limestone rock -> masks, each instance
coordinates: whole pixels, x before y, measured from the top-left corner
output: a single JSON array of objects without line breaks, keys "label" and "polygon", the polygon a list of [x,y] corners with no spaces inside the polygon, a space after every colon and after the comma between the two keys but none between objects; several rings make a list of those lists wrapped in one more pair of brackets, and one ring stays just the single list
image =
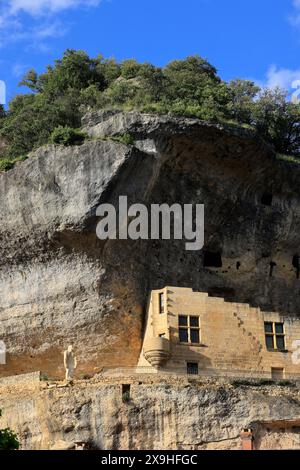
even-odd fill
[{"label": "limestone rock", "polygon": [[0,389],[0,406],[3,410],[2,426],[10,426],[20,437],[22,449],[73,449],[79,441],[88,449],[119,450],[174,450],[241,449],[240,433],[244,429],[252,428],[257,449],[299,449],[300,399],[299,388],[286,386],[234,386],[228,381],[212,379],[199,379],[189,381],[185,378],[175,377],[147,378],[140,376],[122,378],[131,385],[129,402],[122,402],[122,379],[105,378],[76,382],[73,387],[65,388],[31,387],[19,384],[8,390],[3,384]]},{"label": "limestone rock", "polygon": [[[72,343],[78,359],[77,377],[87,374],[94,375],[103,367],[136,366],[141,348],[143,318],[149,291],[169,285],[190,287],[234,301],[249,303],[267,310],[300,315],[300,283],[296,263],[299,252],[300,212],[299,168],[276,160],[270,148],[249,130],[205,123],[199,120],[114,111],[89,114],[83,121],[84,129],[94,138],[79,147],[46,146],[33,153],[27,161],[17,164],[13,170],[0,174],[0,335],[7,345],[8,364],[0,367],[0,376],[40,370],[51,377],[63,377],[62,351]],[[222,268],[205,265],[205,252],[186,252],[185,241],[99,241],[96,236],[96,208],[105,201],[117,204],[119,195],[127,195],[130,203],[204,203],[206,211],[206,251],[221,258]],[[109,138],[128,133],[134,138],[135,145],[127,146]]]}]

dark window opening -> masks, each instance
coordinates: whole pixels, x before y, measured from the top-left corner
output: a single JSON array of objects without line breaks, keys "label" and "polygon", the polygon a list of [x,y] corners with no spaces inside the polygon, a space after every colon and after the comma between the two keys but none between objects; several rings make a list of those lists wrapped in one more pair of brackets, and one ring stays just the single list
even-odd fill
[{"label": "dark window opening", "polygon": [[195,344],[199,344],[200,340],[199,332],[198,328],[196,331],[196,329],[194,330],[192,329],[190,333],[191,339],[191,343]]},{"label": "dark window opening", "polygon": [[271,206],[273,201],[273,195],[270,193],[265,193],[262,195],[261,202],[262,204],[266,206]]},{"label": "dark window opening", "polygon": [[264,326],[265,330],[265,334],[266,342],[267,349],[271,349],[280,350],[284,351],[286,349],[285,344],[285,339],[284,324],[282,323],[269,322],[265,322]]},{"label": "dark window opening", "polygon": [[187,365],[187,374],[190,375],[198,375],[199,373],[199,367],[198,363],[194,363],[188,362]]},{"label": "dark window opening", "polygon": [[188,326],[188,318],[189,317],[185,316],[180,315],[179,318],[179,326]]},{"label": "dark window opening", "polygon": [[221,254],[218,252],[211,252],[205,251],[204,254],[204,267],[209,267],[222,268],[223,265],[222,260]]},{"label": "dark window opening", "polygon": [[179,315],[178,319],[179,337],[180,343],[199,344],[200,342],[200,320],[198,316]]},{"label": "dark window opening", "polygon": [[283,350],[285,349],[285,345],[284,336],[278,336],[276,337],[277,349]]},{"label": "dark window opening", "polygon": [[240,264],[239,260],[236,264],[236,269],[239,270],[241,266],[241,262]]},{"label": "dark window opening", "polygon": [[273,335],[271,336],[266,335],[266,345],[268,349],[274,349],[274,346]]},{"label": "dark window opening", "polygon": [[180,342],[184,343],[188,343],[188,329],[185,329],[179,328],[179,336]]},{"label": "dark window opening", "polygon": [[269,276],[272,277],[274,273],[274,268],[278,265],[274,262],[270,262],[270,269]]},{"label": "dark window opening", "polygon": [[164,313],[164,295],[165,294],[161,293],[159,295],[159,311],[160,313]]},{"label": "dark window opening", "polygon": [[190,326],[193,327],[197,327],[198,329],[199,325],[199,317],[191,316],[190,319]]},{"label": "dark window opening", "polygon": [[127,402],[130,401],[130,393],[131,385],[129,384],[122,384],[122,400],[123,402]]},{"label": "dark window opening", "polygon": [[300,259],[299,255],[294,255],[292,263],[294,268],[296,269],[296,274],[298,280],[300,277]]}]

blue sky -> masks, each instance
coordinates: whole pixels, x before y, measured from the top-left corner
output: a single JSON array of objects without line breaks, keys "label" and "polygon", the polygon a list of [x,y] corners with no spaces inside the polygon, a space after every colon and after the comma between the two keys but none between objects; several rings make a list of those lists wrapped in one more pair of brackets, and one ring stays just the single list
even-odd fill
[{"label": "blue sky", "polygon": [[40,72],[44,70],[45,66],[61,56],[66,48],[84,49],[92,56],[102,53],[106,57],[114,57],[119,60],[131,58],[163,65],[171,60],[193,54],[198,54],[208,59],[218,70],[221,77],[227,80],[235,77],[252,78],[263,84],[290,86],[293,80],[300,79],[300,0],[187,0],[183,2],[178,0],[0,0],[0,80],[6,81],[8,96],[12,97],[18,90],[17,85],[25,71],[30,68],[35,68]]}]

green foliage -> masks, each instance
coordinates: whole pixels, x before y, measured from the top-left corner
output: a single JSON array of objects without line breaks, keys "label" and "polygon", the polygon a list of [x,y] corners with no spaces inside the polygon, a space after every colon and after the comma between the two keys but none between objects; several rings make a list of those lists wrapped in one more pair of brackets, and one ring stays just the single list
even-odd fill
[{"label": "green foliage", "polygon": [[67,127],[60,126],[55,129],[54,130],[51,135],[51,141],[52,143],[66,146],[76,145],[80,145],[84,142],[87,137],[87,135],[79,130],[68,127]]},{"label": "green foliage", "polygon": [[270,379],[236,379],[231,382],[231,383],[234,387],[247,386],[257,387],[264,386],[273,386],[275,385],[285,387],[296,387],[295,383],[287,380],[281,380],[277,381]]},{"label": "green foliage", "polygon": [[26,155],[22,156],[21,156],[14,159],[7,159],[9,158],[0,159],[0,172],[4,172],[8,171],[14,167],[15,163],[22,161],[24,161],[29,157]]},{"label": "green foliage", "polygon": [[13,168],[14,165],[12,160],[6,158],[4,159],[0,159],[0,172],[4,172],[9,170]]},{"label": "green foliage", "polygon": [[[259,135],[273,146],[277,153],[300,158],[300,106],[289,102],[285,93],[280,90],[262,90],[251,81],[238,79],[226,83],[220,79],[215,68],[206,60],[196,55],[182,60],[176,60],[163,67],[157,67],[148,63],[139,63],[133,59],[126,60],[120,63],[113,59],[104,59],[101,55],[91,59],[85,52],[68,49],[61,58],[40,75],[34,70],[29,70],[20,84],[29,88],[30,93],[18,95],[10,102],[8,112],[0,106],[0,137],[7,143],[1,150],[0,158],[14,160],[17,155],[27,154],[32,150],[52,140],[67,145],[79,142],[74,134],[68,136],[66,131],[57,134],[56,128],[73,129],[80,128],[82,115],[89,109],[121,108],[126,110],[135,109],[150,113],[167,114],[195,117],[213,122],[230,123],[234,125],[255,129]],[[8,163],[2,163],[6,169]]]},{"label": "green foliage", "polygon": [[276,158],[277,160],[287,162],[293,164],[300,165],[300,159],[292,155],[288,155],[277,153]]},{"label": "green foliage", "polygon": [[[17,450],[20,448],[20,444],[17,436],[13,431],[8,428],[4,429],[0,429],[0,450],[4,450],[8,451],[13,450]],[[2,414],[2,413],[0,409],[0,418]]]},{"label": "green foliage", "polygon": [[125,134],[115,137],[112,138],[112,140],[122,143],[126,145],[133,145],[134,143],[134,139],[130,134],[126,133]]},{"label": "green foliage", "polygon": [[40,380],[45,382],[49,381],[49,376],[47,374],[43,373],[40,375]]},{"label": "green foliage", "polygon": [[254,106],[254,100],[258,94],[261,89],[252,82],[248,80],[243,80],[238,79],[232,80],[229,84],[229,90],[231,94],[231,99],[228,106],[229,111],[233,119],[240,124],[246,124],[250,125],[254,122],[252,118]]},{"label": "green foliage", "polygon": [[277,88],[274,90],[266,90],[261,93],[259,99],[254,103],[253,116],[256,126],[257,131],[264,139],[272,144],[278,153],[283,154],[300,156],[300,105],[291,103],[287,101],[287,93]]}]

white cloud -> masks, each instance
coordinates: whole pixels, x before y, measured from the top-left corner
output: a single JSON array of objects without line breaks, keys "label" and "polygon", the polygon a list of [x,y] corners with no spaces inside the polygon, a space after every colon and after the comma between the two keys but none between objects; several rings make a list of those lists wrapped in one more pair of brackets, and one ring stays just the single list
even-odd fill
[{"label": "white cloud", "polygon": [[300,24],[300,0],[292,0],[292,4],[294,8],[293,11],[293,12],[288,18],[289,22],[294,26],[299,26]]},{"label": "white cloud", "polygon": [[6,2],[9,9],[10,14],[15,14],[21,11],[23,11],[32,15],[46,14],[80,6],[84,6],[86,7],[99,5],[101,0],[8,0]]},{"label": "white cloud", "polygon": [[[21,41],[25,42],[25,48],[27,47],[27,43],[31,42],[31,47],[41,50],[48,50],[47,44],[45,44],[45,40],[63,36],[69,30],[68,26],[59,21],[59,13],[65,10],[73,8],[88,8],[98,6],[102,0],[0,0],[0,48]],[[28,20],[24,22],[24,14],[29,16]]]},{"label": "white cloud", "polygon": [[[295,70],[284,68],[278,68],[273,64],[269,69],[267,73],[266,79],[264,85],[269,88],[274,88],[278,87],[289,90],[293,87],[293,82],[300,80],[300,68]],[[296,0],[299,1],[299,7],[300,5],[300,0]]]}]

